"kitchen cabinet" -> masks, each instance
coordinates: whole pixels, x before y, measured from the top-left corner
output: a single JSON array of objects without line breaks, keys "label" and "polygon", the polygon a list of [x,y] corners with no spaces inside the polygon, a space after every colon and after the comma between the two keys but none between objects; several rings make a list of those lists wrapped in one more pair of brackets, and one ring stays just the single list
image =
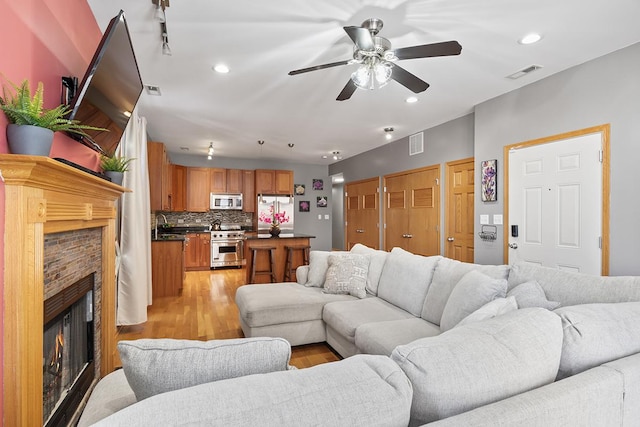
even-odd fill
[{"label": "kitchen cabinet", "polygon": [[175,296],[179,295],[183,285],[185,266],[184,260],[185,256],[184,249],[184,241],[180,240],[168,241],[151,241],[152,257],[152,296],[154,300],[161,297]]},{"label": "kitchen cabinet", "polygon": [[211,247],[211,233],[187,233],[185,243],[185,268],[190,271],[199,270],[209,270],[211,265]]},{"label": "kitchen cabinet", "polygon": [[210,205],[210,168],[187,167],[187,185],[186,206],[186,210],[190,212],[208,212]]},{"label": "kitchen cabinet", "polygon": [[271,170],[257,169],[255,172],[255,194],[285,195],[289,195],[293,193],[293,171],[289,170]]},{"label": "kitchen cabinet", "polygon": [[256,212],[256,202],[255,179],[255,172],[252,170],[242,170],[243,179],[242,180],[243,207],[243,212]]},{"label": "kitchen cabinet", "polygon": [[171,177],[170,211],[182,212],[186,210],[186,191],[187,169],[185,166],[177,165],[170,165]]},{"label": "kitchen cabinet", "polygon": [[147,143],[148,157],[148,164],[150,191],[150,205],[151,211],[169,211],[171,208],[171,175],[170,164],[164,143],[158,142],[150,142]]},{"label": "kitchen cabinet", "polygon": [[210,168],[209,172],[210,176],[210,193],[227,193],[227,169],[221,168]]},{"label": "kitchen cabinet", "polygon": [[226,192],[229,193],[235,193],[233,194],[243,193],[244,171],[239,169],[226,169]]}]

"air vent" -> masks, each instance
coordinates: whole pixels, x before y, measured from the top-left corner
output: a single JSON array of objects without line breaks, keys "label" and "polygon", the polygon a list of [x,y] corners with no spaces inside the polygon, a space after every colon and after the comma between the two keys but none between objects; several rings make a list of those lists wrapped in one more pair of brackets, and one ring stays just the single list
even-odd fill
[{"label": "air vent", "polygon": [[161,96],[161,92],[159,86],[149,85],[145,85],[145,88],[148,94],[150,95],[157,96]]},{"label": "air vent", "polygon": [[409,136],[409,154],[410,156],[418,154],[423,153],[424,149],[423,140],[423,132],[422,132]]},{"label": "air vent", "polygon": [[506,77],[514,80],[524,76],[534,71],[538,70],[542,68],[542,66],[538,65],[531,65],[514,73],[508,76]]}]

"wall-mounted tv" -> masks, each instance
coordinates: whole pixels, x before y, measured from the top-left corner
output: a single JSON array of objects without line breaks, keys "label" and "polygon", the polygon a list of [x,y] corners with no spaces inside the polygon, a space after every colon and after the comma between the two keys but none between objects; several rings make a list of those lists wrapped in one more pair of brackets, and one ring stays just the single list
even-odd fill
[{"label": "wall-mounted tv", "polygon": [[71,110],[69,118],[78,120],[85,124],[109,129],[110,132],[88,131],[89,138],[69,134],[95,150],[101,152],[112,152],[117,146],[142,91],[143,86],[128,28],[122,9],[110,22],[82,80],[70,104]]}]

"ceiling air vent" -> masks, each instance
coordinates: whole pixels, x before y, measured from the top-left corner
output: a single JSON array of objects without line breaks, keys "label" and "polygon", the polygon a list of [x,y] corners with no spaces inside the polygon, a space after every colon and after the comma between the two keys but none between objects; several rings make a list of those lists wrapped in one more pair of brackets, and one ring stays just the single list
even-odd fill
[{"label": "ceiling air vent", "polygon": [[524,76],[534,71],[538,70],[542,68],[542,66],[538,65],[531,65],[518,71],[512,74],[507,76],[507,78],[512,79],[514,80]]},{"label": "ceiling air vent", "polygon": [[149,95],[160,96],[161,94],[161,92],[159,86],[149,85],[145,85],[145,88],[147,92]]},{"label": "ceiling air vent", "polygon": [[409,136],[409,154],[410,156],[418,154],[423,153],[424,149],[423,142],[423,132],[422,132]]}]

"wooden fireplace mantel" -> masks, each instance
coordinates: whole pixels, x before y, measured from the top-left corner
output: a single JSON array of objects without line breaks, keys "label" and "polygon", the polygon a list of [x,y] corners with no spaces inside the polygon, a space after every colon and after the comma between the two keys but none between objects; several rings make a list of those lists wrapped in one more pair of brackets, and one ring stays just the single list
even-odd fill
[{"label": "wooden fireplace mantel", "polygon": [[44,281],[43,276],[44,238],[46,234],[90,228],[102,228],[102,258],[101,363],[100,370],[102,377],[113,370],[116,349],[115,292],[115,242],[116,200],[127,189],[47,157],[0,154],[0,175],[5,187],[4,238],[4,294],[3,391],[4,425],[19,426],[43,425],[42,395],[43,379],[42,374]]}]

